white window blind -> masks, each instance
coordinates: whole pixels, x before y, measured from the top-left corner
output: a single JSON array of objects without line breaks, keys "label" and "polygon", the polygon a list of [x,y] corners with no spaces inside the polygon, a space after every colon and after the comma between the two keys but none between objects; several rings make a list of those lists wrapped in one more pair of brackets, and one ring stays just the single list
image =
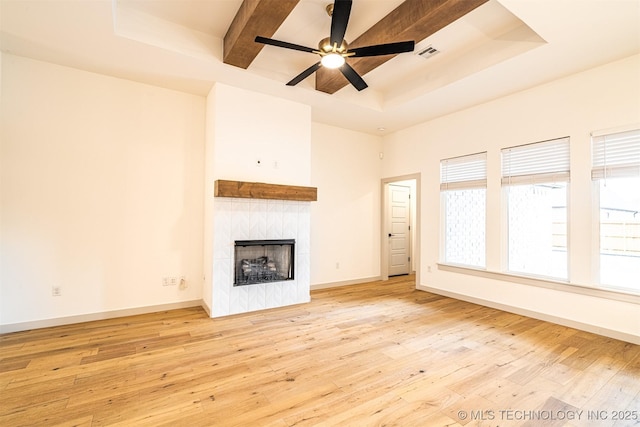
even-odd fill
[{"label": "white window blind", "polygon": [[592,176],[593,179],[599,179],[613,177],[629,177],[640,176],[640,129],[596,136],[592,136],[592,163],[593,161]]},{"label": "white window blind", "polygon": [[441,160],[441,190],[471,189],[472,188],[486,188],[486,152],[481,153]]},{"label": "white window blind", "polygon": [[569,151],[569,137],[557,139],[536,143],[502,149],[502,185],[529,184],[552,182],[564,182],[569,181],[570,162]]}]

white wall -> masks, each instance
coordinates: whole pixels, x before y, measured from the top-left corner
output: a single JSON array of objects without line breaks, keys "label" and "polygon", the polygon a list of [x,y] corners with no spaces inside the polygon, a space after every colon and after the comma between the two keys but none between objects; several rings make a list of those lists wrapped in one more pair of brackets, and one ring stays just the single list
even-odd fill
[{"label": "white wall", "polygon": [[[0,325],[4,325],[104,312],[200,300],[202,291],[203,193],[203,172],[205,102],[204,98],[9,55],[2,56],[1,244]],[[162,287],[163,276],[185,276],[189,288]],[[52,286],[61,286],[62,296],[52,297]]]},{"label": "white wall", "polygon": [[381,161],[379,154],[382,150],[382,138],[380,137],[317,123],[312,125],[312,163],[311,174],[312,185],[318,187],[318,202],[312,203],[311,218],[311,252],[312,256],[311,273],[311,286],[339,282],[346,282],[360,279],[377,278],[380,274]]},{"label": "white wall", "polygon": [[211,141],[214,152],[212,168],[214,179],[220,179],[290,185],[309,186],[310,177],[311,108],[306,105],[222,84],[217,82],[208,96],[208,108],[212,110],[208,116],[212,121],[206,124],[212,126]]},{"label": "white wall", "polygon": [[3,294],[3,288],[2,284],[3,270],[2,244],[3,238],[2,218],[3,192],[2,193],[3,184],[2,180],[3,176],[2,169],[3,171],[3,137],[4,133],[2,129],[3,123],[1,117],[3,117],[3,110],[2,103],[3,105],[2,88],[2,70],[3,68],[2,63],[5,55],[0,51],[0,326],[2,323],[2,302],[5,298]]},{"label": "white wall", "polygon": [[601,329],[609,333],[640,338],[640,306],[636,304],[515,283],[438,270],[440,225],[439,164],[441,159],[488,150],[487,229],[487,270],[500,271],[501,259],[501,227],[500,148],[567,136],[571,138],[570,238],[570,276],[573,284],[590,286],[594,284],[591,277],[592,213],[592,200],[590,172],[590,131],[640,122],[640,56],[634,56],[431,121],[396,133],[384,139],[383,176],[395,176],[418,172],[422,173],[421,224],[421,285],[453,294],[527,311],[544,317],[562,319],[570,324],[587,325],[593,330]]}]

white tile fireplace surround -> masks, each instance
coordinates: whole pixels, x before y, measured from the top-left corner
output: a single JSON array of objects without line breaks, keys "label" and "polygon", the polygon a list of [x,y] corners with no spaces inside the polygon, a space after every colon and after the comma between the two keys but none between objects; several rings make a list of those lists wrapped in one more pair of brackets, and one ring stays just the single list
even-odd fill
[{"label": "white tile fireplace surround", "polygon": [[[214,202],[212,303],[211,316],[216,317],[308,302],[310,301],[310,201],[273,200],[226,197],[216,197]],[[239,240],[270,240],[273,239],[295,239],[295,276],[293,280],[257,284],[242,286],[233,286],[234,278],[234,241]]]}]

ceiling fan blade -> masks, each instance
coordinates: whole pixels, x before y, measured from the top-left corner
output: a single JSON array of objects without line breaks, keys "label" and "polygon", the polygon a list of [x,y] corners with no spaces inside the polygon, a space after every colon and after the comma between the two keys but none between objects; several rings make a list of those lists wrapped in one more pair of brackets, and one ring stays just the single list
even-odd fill
[{"label": "ceiling fan blade", "polygon": [[293,79],[286,84],[289,86],[294,86],[296,85],[309,76],[319,69],[322,63],[318,62],[305,70]]},{"label": "ceiling fan blade", "polygon": [[357,90],[360,91],[368,87],[366,83],[362,78],[349,64],[345,62],[340,68],[340,70],[342,73]]},{"label": "ceiling fan blade", "polygon": [[257,36],[254,41],[260,43],[289,49],[312,53],[314,52],[314,49],[307,47],[299,45],[277,40],[272,39],[259,36]]},{"label": "ceiling fan blade", "polygon": [[386,44],[382,44],[350,49],[349,52],[354,54],[353,57],[362,57],[375,56],[412,52],[415,47],[415,41],[404,41],[402,42],[398,42]]},{"label": "ceiling fan blade", "polygon": [[352,0],[335,0],[332,15],[330,38],[330,42],[332,46],[336,45],[340,47],[344,39],[352,5]]}]

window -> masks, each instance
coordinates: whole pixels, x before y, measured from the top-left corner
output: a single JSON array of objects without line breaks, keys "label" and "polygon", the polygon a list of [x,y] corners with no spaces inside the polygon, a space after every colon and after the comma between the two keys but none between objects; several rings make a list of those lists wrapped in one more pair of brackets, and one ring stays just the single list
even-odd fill
[{"label": "window", "polygon": [[592,135],[593,162],[592,177],[599,202],[599,281],[602,286],[620,288],[640,293],[640,129],[622,132]]},{"label": "window", "polygon": [[486,210],[486,152],[472,155],[442,160],[441,165],[441,201],[443,208],[443,230],[444,244],[442,257],[444,262],[484,268],[486,264],[485,246]]},{"label": "window", "polygon": [[502,149],[502,184],[505,194],[507,210],[507,270],[511,272],[568,280],[567,233],[567,200],[569,177],[569,137]]}]

